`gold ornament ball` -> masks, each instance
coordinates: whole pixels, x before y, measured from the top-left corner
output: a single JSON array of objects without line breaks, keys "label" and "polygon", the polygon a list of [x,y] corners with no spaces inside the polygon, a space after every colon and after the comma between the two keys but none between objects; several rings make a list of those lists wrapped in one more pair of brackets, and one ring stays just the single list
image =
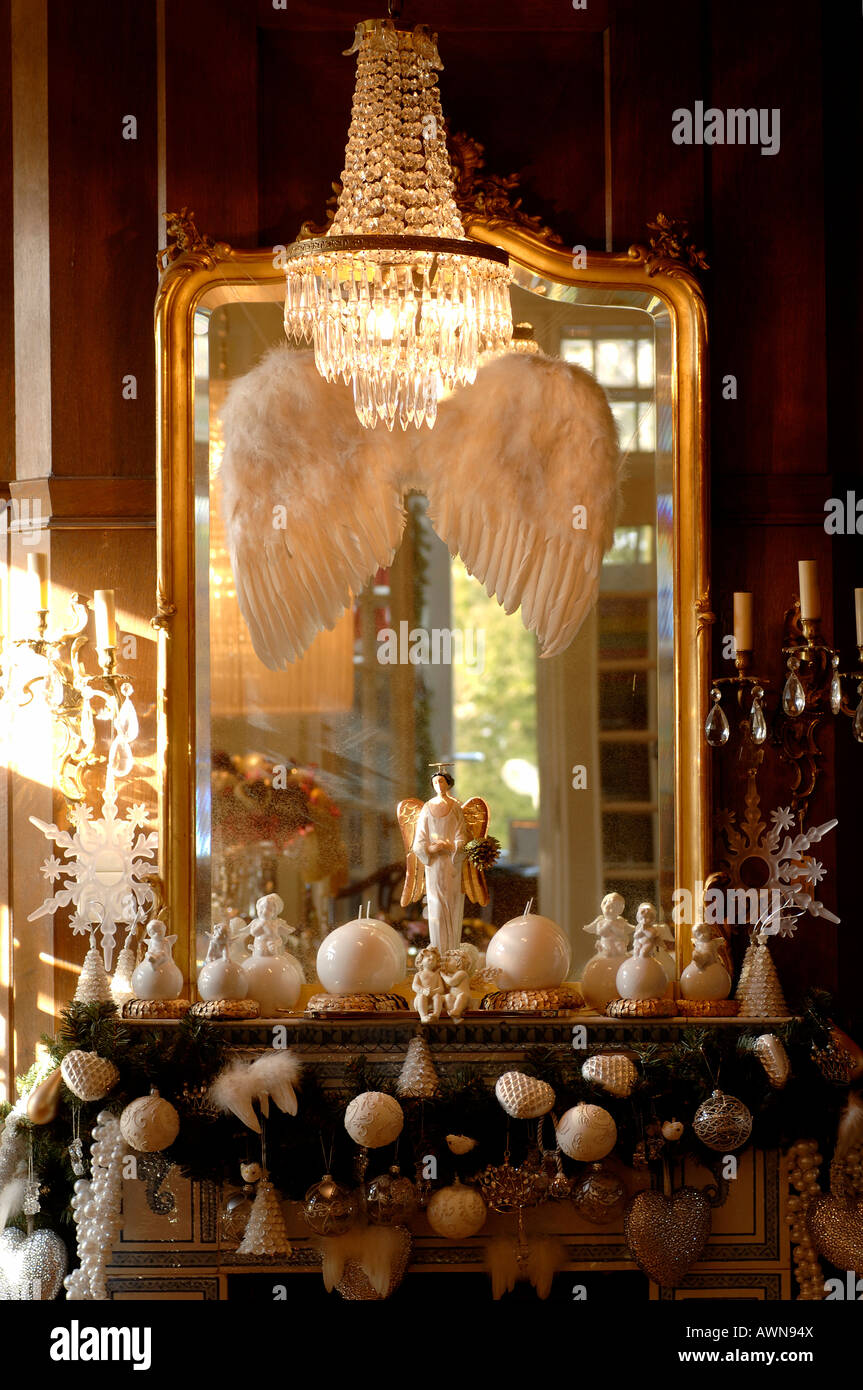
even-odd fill
[{"label": "gold ornament ball", "polygon": [[338,1236],[345,1234],[355,1223],[357,1215],[357,1203],[353,1192],[336,1182],[330,1174],[325,1174],[321,1181],[310,1188],[305,1194],[303,1212],[307,1224],[317,1235]]},{"label": "gold ornament ball", "polygon": [[138,1152],[159,1152],[169,1147],[176,1139],[180,1126],[179,1115],[174,1107],[155,1093],[138,1099],[126,1106],[120,1117],[120,1130],[127,1144]]},{"label": "gold ornament ball", "polygon": [[693,1120],[693,1130],[701,1142],[716,1152],[730,1152],[742,1146],[749,1138],[752,1128],[752,1115],[742,1101],[717,1089],[700,1105]]},{"label": "gold ornament ball", "polygon": [[485,1223],[488,1210],[479,1192],[456,1179],[452,1185],[436,1191],[429,1202],[426,1215],[430,1226],[439,1235],[452,1240],[464,1239],[476,1235]]},{"label": "gold ornament ball", "polygon": [[348,1104],[345,1112],[344,1125],[349,1135],[358,1145],[369,1148],[379,1148],[394,1142],[403,1129],[404,1114],[397,1100],[386,1092],[363,1092]]},{"label": "gold ornament ball", "polygon": [[610,1113],[601,1107],[584,1103],[580,1103],[563,1114],[557,1128],[557,1141],[560,1148],[569,1157],[581,1162],[594,1162],[608,1156],[617,1141],[617,1130],[615,1122]]}]

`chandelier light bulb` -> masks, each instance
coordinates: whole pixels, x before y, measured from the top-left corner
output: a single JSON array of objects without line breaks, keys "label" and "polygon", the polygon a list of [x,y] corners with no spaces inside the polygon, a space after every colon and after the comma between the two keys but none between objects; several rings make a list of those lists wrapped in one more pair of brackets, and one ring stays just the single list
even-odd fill
[{"label": "chandelier light bulb", "polygon": [[510,271],[506,252],[467,238],[453,196],[454,185],[437,83],[441,63],[435,39],[424,26],[400,32],[389,19],[361,22],[349,53],[357,53],[358,65],[340,199],[333,223],[326,236],[298,241],[286,251],[285,329],[289,337],[313,341],[316,366],[326,381],[342,380],[352,387],[357,416],[364,426],[434,426],[439,398],[454,388],[474,382],[480,352],[505,350],[511,338]]}]

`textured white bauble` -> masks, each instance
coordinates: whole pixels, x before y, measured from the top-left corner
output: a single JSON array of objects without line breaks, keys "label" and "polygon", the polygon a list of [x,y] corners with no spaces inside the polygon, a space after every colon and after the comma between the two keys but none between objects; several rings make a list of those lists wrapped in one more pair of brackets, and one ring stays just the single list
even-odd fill
[{"label": "textured white bauble", "polygon": [[464,1239],[477,1234],[484,1224],[487,1216],[487,1209],[481,1194],[473,1188],[463,1185],[457,1178],[452,1185],[436,1191],[429,1201],[426,1214],[429,1225],[437,1234],[452,1240]]},{"label": "textured white bauble", "polygon": [[604,1108],[584,1103],[580,1103],[563,1114],[557,1128],[557,1141],[560,1148],[569,1157],[581,1162],[594,1162],[608,1156],[617,1141],[617,1129],[613,1117]]},{"label": "textured white bauble", "polygon": [[131,974],[131,985],[135,998],[142,1000],[175,999],[181,996],[183,985],[183,973],[173,960],[166,960],[155,966],[146,957]]},{"label": "textured white bauble", "polygon": [[240,968],[243,983],[239,997],[257,1000],[263,1017],[273,1016],[278,1012],[292,1009],[298,1001],[304,981],[304,974],[300,962],[288,952],[275,956],[249,956]]},{"label": "textured white bauble", "polygon": [[379,1148],[394,1142],[403,1128],[404,1116],[401,1106],[395,1098],[383,1092],[365,1092],[353,1099],[346,1108],[344,1120],[345,1128],[351,1138],[359,1145],[369,1148]]},{"label": "textured white bauble", "polygon": [[680,978],[680,988],[682,996],[687,999],[718,1000],[727,998],[730,993],[732,981],[729,973],[720,961],[714,961],[701,970],[693,961],[683,971]]},{"label": "textured white bauble", "polygon": [[616,982],[617,973],[624,956],[609,957],[597,954],[585,966],[581,982],[582,996],[589,1007],[599,1012],[603,1012],[609,1002],[619,997]]},{"label": "textured white bauble", "polygon": [[214,961],[204,963],[198,973],[197,984],[198,996],[205,1001],[224,999],[240,999],[244,997],[244,978],[239,965],[230,959],[221,958]]},{"label": "textured white bauble", "polygon": [[317,953],[316,964],[318,979],[325,990],[330,994],[387,993],[404,978],[407,970],[405,945],[402,937],[388,924],[373,918],[358,918],[336,928],[325,937]]},{"label": "textured white bauble", "polygon": [[662,966],[654,957],[630,956],[625,959],[618,969],[616,977],[616,986],[618,994],[624,999],[644,999],[661,998],[666,992],[668,981]]},{"label": "textured white bauble", "polygon": [[130,1147],[140,1152],[158,1152],[168,1147],[176,1139],[180,1126],[179,1116],[174,1106],[155,1093],[138,1099],[125,1106],[119,1121],[122,1136]]},{"label": "textured white bauble", "polygon": [[503,990],[551,988],[560,984],[567,978],[571,961],[570,943],[561,928],[550,919],[538,914],[526,913],[505,923],[493,936],[486,953],[486,967],[498,969],[497,987]]}]

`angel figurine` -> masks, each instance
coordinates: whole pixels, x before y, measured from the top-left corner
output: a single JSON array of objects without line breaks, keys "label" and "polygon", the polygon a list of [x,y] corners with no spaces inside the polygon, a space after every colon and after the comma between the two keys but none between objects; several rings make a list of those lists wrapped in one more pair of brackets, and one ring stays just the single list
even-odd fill
[{"label": "angel figurine", "polygon": [[695,923],[691,932],[692,951],[692,961],[681,974],[680,985],[681,994],[686,999],[726,999],[730,993],[732,981],[730,970],[730,959],[724,937],[714,931],[713,927],[704,923]]},{"label": "angel figurine", "polygon": [[430,942],[443,955],[460,946],[465,894],[481,906],[487,904],[489,896],[483,868],[466,857],[465,849],[470,840],[481,840],[486,836],[489,818],[489,808],[483,798],[473,797],[463,804],[450,794],[455,781],[444,764],[436,763],[432,781],[435,795],[424,804],[416,797],[399,802],[397,813],[407,857],[406,875],[401,900],[402,907],[419,901],[425,891],[428,914]]},{"label": "angel figurine", "polygon": [[445,985],[440,971],[441,961],[440,951],[432,945],[417,953],[416,968],[412,983],[414,1005],[423,1023],[434,1022],[440,1018],[444,1000]]},{"label": "angel figurine", "polygon": [[471,962],[471,953],[463,948],[448,951],[443,962],[441,974],[446,990],[444,1001],[447,1015],[454,1020],[460,1019],[470,1003],[469,974],[469,966]]},{"label": "angel figurine", "polygon": [[202,1000],[239,999],[244,997],[243,977],[240,966],[230,959],[230,926],[223,922],[215,924],[211,933],[205,961],[198,974],[197,987]]},{"label": "angel figurine", "polygon": [[183,982],[182,972],[173,959],[173,947],[177,939],[176,935],[168,935],[165,923],[157,919],[149,923],[145,931],[148,939],[145,958],[132,973],[131,984],[136,999],[177,999],[181,993]]},{"label": "angel figurine", "polygon": [[651,904],[640,904],[637,914],[637,926],[632,945],[632,954],[624,959],[617,972],[616,979],[617,992],[624,999],[650,999],[663,997],[669,984],[667,974],[656,954],[663,940],[674,939],[666,925],[656,923],[656,911]]},{"label": "angel figurine", "polygon": [[673,931],[664,923],[657,923],[657,912],[652,904],[645,902],[639,905],[636,914],[636,934],[633,940],[633,952],[639,931],[648,930],[653,933],[656,946],[655,955],[663,969],[669,982],[676,978],[676,962],[673,954],[663,942],[673,946],[675,939]]},{"label": "angel figurine", "polygon": [[625,955],[627,950],[627,937],[634,927],[622,917],[625,906],[625,900],[620,894],[613,892],[603,898],[600,907],[600,915],[584,927],[584,931],[597,937],[597,955],[609,958]]}]

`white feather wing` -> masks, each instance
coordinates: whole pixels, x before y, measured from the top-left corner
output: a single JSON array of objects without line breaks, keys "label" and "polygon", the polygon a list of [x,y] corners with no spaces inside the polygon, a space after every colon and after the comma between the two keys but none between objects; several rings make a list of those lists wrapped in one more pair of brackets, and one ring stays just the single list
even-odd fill
[{"label": "white feather wing", "polygon": [[[543,656],[552,656],[569,645],[597,597],[601,559],[611,545],[619,504],[622,467],[615,423],[602,387],[582,368],[550,358],[512,353],[482,366],[473,387],[463,389],[441,404],[435,428],[423,443],[421,454],[423,485],[429,499],[429,517],[437,533],[509,614],[520,608],[523,623],[538,636]],[[582,518],[575,508],[585,508],[585,529],[573,525]]]},{"label": "white feather wing", "polygon": [[280,669],[301,656],[321,628],[333,628],[350,601],[396,553],[405,521],[395,441],[383,427],[369,432],[358,423],[349,389],[324,382],[315,368],[313,354],[280,347],[270,351],[254,369],[233,383],[223,411],[225,450],[219,476],[228,545],[240,608],[258,657],[269,669]]}]

